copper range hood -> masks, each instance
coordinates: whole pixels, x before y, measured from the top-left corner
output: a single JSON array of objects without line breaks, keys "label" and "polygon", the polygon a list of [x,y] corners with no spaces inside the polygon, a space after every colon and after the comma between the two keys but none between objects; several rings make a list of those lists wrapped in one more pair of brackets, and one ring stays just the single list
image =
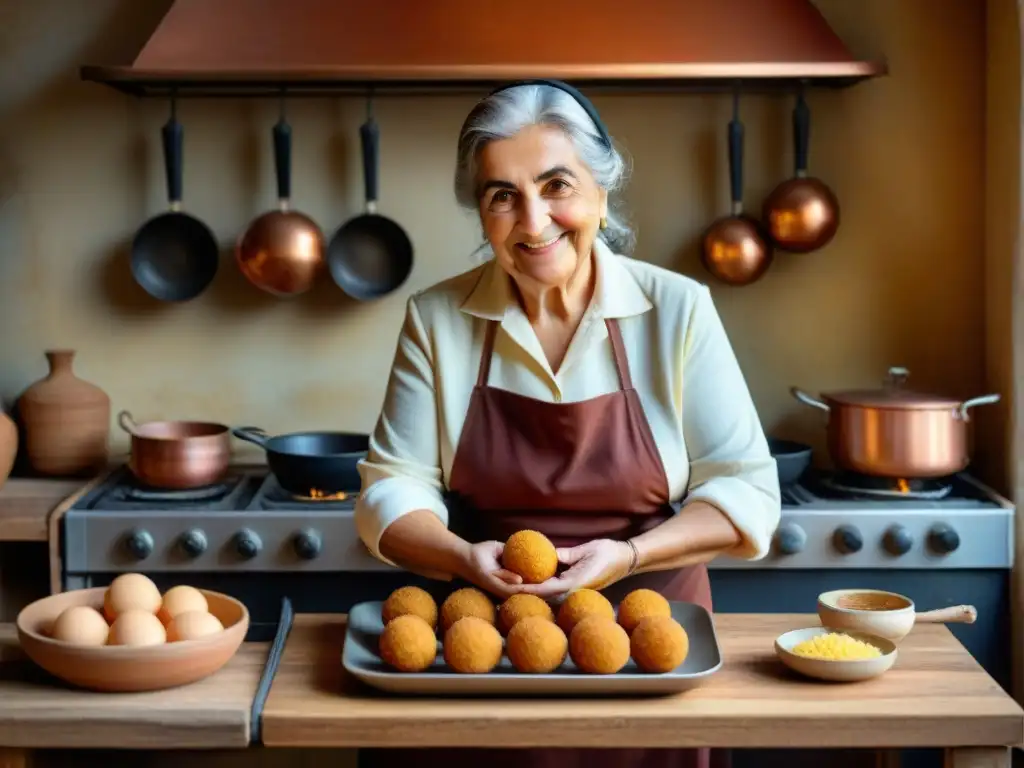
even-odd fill
[{"label": "copper range hood", "polygon": [[268,93],[331,93],[372,88],[428,91],[473,88],[518,78],[555,77],[594,87],[639,89],[735,87],[737,80],[747,87],[790,85],[799,81],[815,86],[843,87],[886,72],[885,64],[857,60],[809,0],[517,0],[512,4],[468,0],[175,0],[134,61],[124,66],[83,66],[81,76],[135,95],[234,95]]}]

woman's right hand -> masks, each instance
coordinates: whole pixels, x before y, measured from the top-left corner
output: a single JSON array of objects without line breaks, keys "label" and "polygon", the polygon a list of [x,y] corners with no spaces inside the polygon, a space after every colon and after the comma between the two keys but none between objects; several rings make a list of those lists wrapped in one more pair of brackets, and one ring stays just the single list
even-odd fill
[{"label": "woman's right hand", "polygon": [[502,567],[501,560],[504,545],[497,541],[485,541],[474,544],[470,544],[463,557],[463,566],[460,576],[466,580],[499,597],[506,598],[521,591],[522,577]]}]

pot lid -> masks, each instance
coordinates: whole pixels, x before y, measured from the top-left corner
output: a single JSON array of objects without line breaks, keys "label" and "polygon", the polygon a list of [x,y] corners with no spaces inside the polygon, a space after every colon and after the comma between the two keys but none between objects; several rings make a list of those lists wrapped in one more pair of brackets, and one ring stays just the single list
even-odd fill
[{"label": "pot lid", "polygon": [[906,368],[894,367],[889,369],[887,380],[877,389],[848,390],[821,394],[823,399],[842,405],[906,410],[911,409],[927,410],[932,409],[959,408],[963,401],[959,399],[935,394],[916,392],[905,387],[909,372]]}]

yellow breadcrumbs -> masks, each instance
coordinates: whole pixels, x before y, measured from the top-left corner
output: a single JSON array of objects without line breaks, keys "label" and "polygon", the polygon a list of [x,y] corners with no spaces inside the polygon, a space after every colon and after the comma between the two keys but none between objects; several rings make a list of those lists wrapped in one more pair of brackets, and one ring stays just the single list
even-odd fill
[{"label": "yellow breadcrumbs", "polygon": [[819,635],[804,641],[793,647],[792,652],[797,655],[804,657],[826,660],[854,660],[874,658],[881,656],[881,651],[876,647],[870,644],[841,633],[830,633],[823,635]]}]

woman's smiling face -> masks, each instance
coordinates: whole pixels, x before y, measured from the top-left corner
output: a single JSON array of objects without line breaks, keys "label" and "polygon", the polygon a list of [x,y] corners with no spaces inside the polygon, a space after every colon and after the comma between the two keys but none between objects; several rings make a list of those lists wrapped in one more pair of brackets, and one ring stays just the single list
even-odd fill
[{"label": "woman's smiling face", "polygon": [[488,142],[479,153],[477,185],[481,219],[484,231],[498,262],[524,289],[564,288],[590,255],[602,219],[607,213],[607,192],[597,184],[589,170],[579,159],[571,140],[563,131],[553,126],[537,125],[525,128],[509,138]]}]

